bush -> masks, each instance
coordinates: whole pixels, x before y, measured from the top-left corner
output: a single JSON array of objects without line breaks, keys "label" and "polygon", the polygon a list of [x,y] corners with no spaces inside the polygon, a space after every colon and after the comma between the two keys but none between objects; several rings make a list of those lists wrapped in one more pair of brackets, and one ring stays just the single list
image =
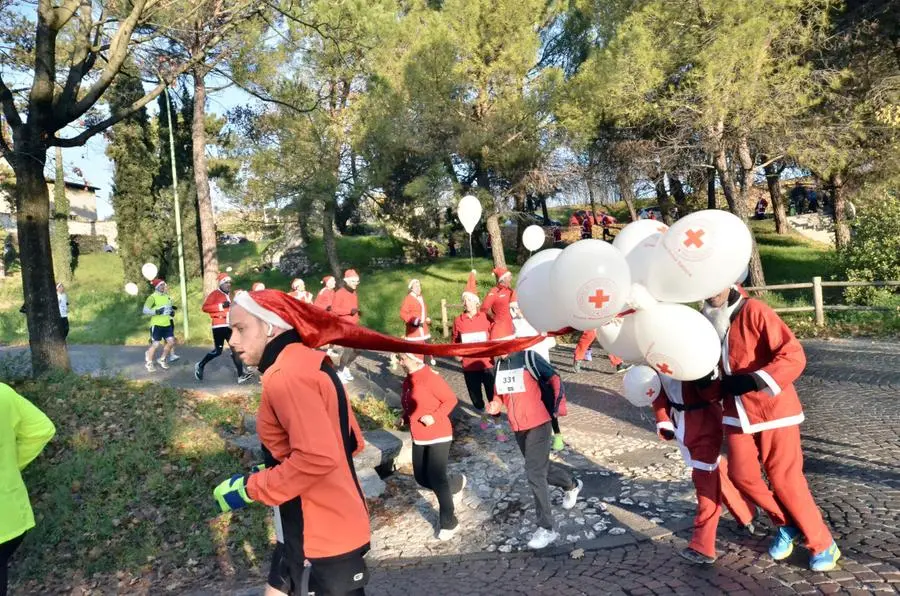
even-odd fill
[{"label": "bush", "polygon": [[[853,238],[849,247],[838,255],[839,263],[850,281],[900,280],[900,199],[894,191],[882,191],[877,200],[871,202],[869,207],[861,211],[852,225]],[[885,306],[892,300],[896,289],[888,288],[859,287],[845,289],[845,296],[849,303]]]},{"label": "bush", "polygon": [[104,251],[104,247],[108,244],[106,236],[102,235],[78,235],[71,235],[70,240],[78,245],[79,254],[90,254],[101,253]]}]

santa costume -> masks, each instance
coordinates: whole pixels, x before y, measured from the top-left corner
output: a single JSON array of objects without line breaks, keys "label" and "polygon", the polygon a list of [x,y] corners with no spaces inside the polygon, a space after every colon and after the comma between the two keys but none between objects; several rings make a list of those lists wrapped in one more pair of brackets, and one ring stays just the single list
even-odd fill
[{"label": "santa costume", "polygon": [[512,275],[506,267],[498,267],[492,270],[497,280],[497,285],[490,290],[483,303],[481,309],[492,322],[492,326],[489,339],[494,340],[506,340],[515,338],[515,327],[513,322],[512,309],[517,309],[518,305],[515,291],[510,286]]},{"label": "santa costume", "polygon": [[296,278],[291,283],[291,291],[290,295],[300,301],[312,304],[314,300],[312,294],[305,289],[305,283],[302,279]]},{"label": "santa costume", "polygon": [[[773,559],[780,560],[790,557],[794,544],[802,539],[811,553],[810,568],[816,571],[828,571],[834,568],[841,554],[814,501],[804,475],[799,425],[804,419],[803,409],[793,384],[805,367],[806,360],[802,346],[788,327],[772,309],[760,300],[746,298],[733,286],[721,307],[714,307],[707,301],[702,311],[713,324],[722,339],[722,367],[724,374],[720,387],[724,405],[725,434],[730,463],[729,476],[736,487],[753,502],[768,513],[779,531],[768,552]],[[763,480],[760,462],[765,470],[769,485]]]},{"label": "santa costume", "polygon": [[[342,287],[335,292],[331,312],[345,321],[354,325],[358,325],[360,320],[360,314],[357,290],[360,279],[359,275],[354,269],[347,269],[344,274],[343,279],[344,283]],[[345,383],[355,380],[348,366],[358,357],[358,350],[347,348],[342,351],[339,364],[340,368],[338,376]]]},{"label": "santa costume", "polygon": [[[231,305],[231,298],[230,291],[232,280],[228,273],[218,273],[217,278],[217,288],[207,296],[201,308],[206,313],[210,315],[214,347],[195,366],[194,372],[195,378],[199,381],[203,381],[205,365],[222,354],[225,342],[230,342],[232,331],[228,323],[228,315]],[[238,383],[242,384],[252,379],[252,375],[244,372],[242,363],[235,352],[230,349],[230,355],[238,376]]]},{"label": "santa costume", "polygon": [[332,276],[325,276],[322,280],[323,288],[318,292],[313,305],[328,311],[332,309],[335,293],[334,289],[336,284],[335,278]]},{"label": "santa costume", "polygon": [[[404,322],[406,327],[405,338],[411,341],[424,341],[430,339],[429,325],[431,320],[427,315],[427,309],[421,291],[420,281],[416,279],[411,279],[408,285],[409,292],[404,299],[400,309],[400,317]],[[413,287],[419,287],[418,294]]]},{"label": "santa costume", "polygon": [[[489,401],[493,397],[494,385],[494,362],[492,358],[470,358],[462,357],[462,363],[463,375],[471,403],[476,410],[482,413],[485,408],[485,400]],[[488,341],[492,324],[484,312],[476,310],[473,315],[463,312],[453,321],[452,342],[466,344]],[[476,305],[480,302],[474,270],[470,272],[467,284],[462,294],[464,304],[467,300],[474,301]],[[487,428],[486,419],[482,415],[482,428]]]},{"label": "santa costume", "polygon": [[682,382],[660,374],[662,389],[653,401],[657,432],[663,440],[676,440],[685,462],[692,470],[692,477],[697,497],[697,507],[692,537],[687,550],[682,552],[682,556],[696,563],[713,563],[717,558],[715,545],[716,533],[722,502],[728,508],[735,520],[751,534],[755,532],[750,506],[728,479],[726,461],[719,456],[723,441],[722,408],[719,402],[719,390],[709,380],[704,388],[702,382]]}]

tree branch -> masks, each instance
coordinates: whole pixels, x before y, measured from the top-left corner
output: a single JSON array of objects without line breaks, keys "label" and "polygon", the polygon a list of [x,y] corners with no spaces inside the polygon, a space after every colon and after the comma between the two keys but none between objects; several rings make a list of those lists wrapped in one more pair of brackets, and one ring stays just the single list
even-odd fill
[{"label": "tree branch", "polygon": [[14,99],[11,91],[2,79],[2,74],[0,74],[0,105],[2,105],[3,112],[6,119],[10,126],[15,130],[22,124],[21,119],[15,105]]},{"label": "tree branch", "polygon": [[92,52],[91,31],[91,6],[89,1],[82,1],[80,18],[81,28],[80,34],[75,42],[76,46],[72,54],[71,63],[65,85],[61,94],[58,95],[54,101],[54,108],[60,105],[66,106],[71,104],[76,97],[83,78],[88,69],[88,62],[92,54],[96,55]]},{"label": "tree branch", "polygon": [[227,72],[221,69],[214,69],[217,74],[225,78],[245,92],[258,99],[266,103],[271,103],[288,109],[300,114],[307,114],[316,110],[321,105],[321,95],[317,94],[316,102],[310,107],[300,107],[285,101],[277,99],[268,95],[264,95],[258,92],[236,80]]}]

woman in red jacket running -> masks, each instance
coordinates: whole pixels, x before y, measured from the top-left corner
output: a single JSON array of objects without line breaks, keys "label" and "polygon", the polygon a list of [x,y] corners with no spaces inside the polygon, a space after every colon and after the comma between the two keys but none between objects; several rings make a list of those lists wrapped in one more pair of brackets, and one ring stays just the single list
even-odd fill
[{"label": "woman in red jacket running", "polygon": [[415,479],[420,486],[432,490],[438,499],[440,512],[438,539],[447,541],[455,535],[459,525],[455,513],[453,497],[461,492],[466,484],[466,477],[461,474],[448,475],[447,466],[453,431],[449,416],[457,403],[457,398],[447,383],[416,354],[398,354],[399,363],[407,373],[402,389],[401,400],[403,411],[402,422],[408,426],[413,440],[413,464]]}]

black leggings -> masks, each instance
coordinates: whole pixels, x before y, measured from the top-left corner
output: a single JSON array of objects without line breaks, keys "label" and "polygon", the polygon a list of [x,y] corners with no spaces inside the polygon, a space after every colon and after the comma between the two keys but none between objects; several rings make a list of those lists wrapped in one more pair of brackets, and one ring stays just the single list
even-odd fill
[{"label": "black leggings", "polygon": [[[464,371],[464,379],[470,400],[474,408],[480,412],[484,411],[485,405],[485,397],[490,402],[494,394],[494,376],[493,369],[483,369],[485,370],[468,371]],[[484,397],[482,397],[482,386],[484,391]]]},{"label": "black leggings", "polygon": [[[205,355],[199,364],[201,369],[205,367],[208,363],[222,354],[225,342],[230,340],[232,332],[231,327],[215,327],[212,329],[213,335],[214,349]],[[243,368],[242,363],[234,351],[230,349],[230,354],[235,367],[239,375],[243,375]]]},{"label": "black leggings", "polygon": [[558,418],[554,416],[551,420],[551,424],[553,432],[553,434],[561,434],[560,426],[559,425]]},{"label": "black leggings", "polygon": [[6,596],[8,588],[8,564],[9,560],[15,551],[24,539],[25,533],[24,533],[0,545],[0,596]]},{"label": "black leggings", "polygon": [[451,441],[438,443],[427,445],[413,444],[413,462],[414,476],[417,483],[424,488],[432,490],[438,498],[440,513],[440,529],[454,529],[458,524],[455,514],[453,495],[462,489],[462,477],[455,474],[452,480],[448,477],[447,468]]}]

